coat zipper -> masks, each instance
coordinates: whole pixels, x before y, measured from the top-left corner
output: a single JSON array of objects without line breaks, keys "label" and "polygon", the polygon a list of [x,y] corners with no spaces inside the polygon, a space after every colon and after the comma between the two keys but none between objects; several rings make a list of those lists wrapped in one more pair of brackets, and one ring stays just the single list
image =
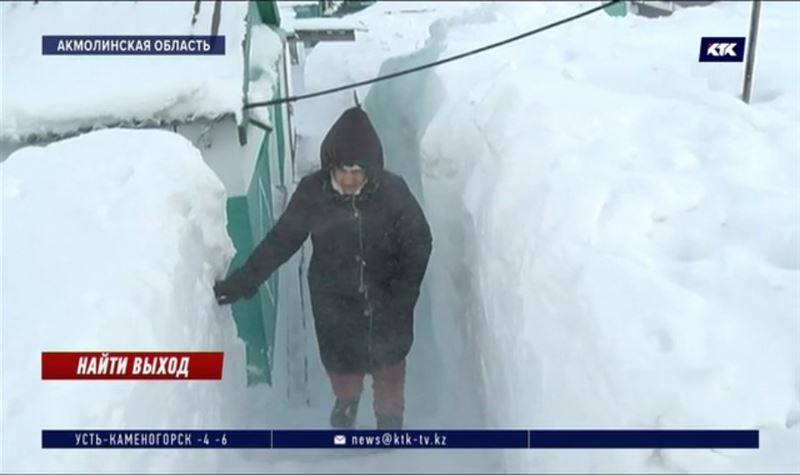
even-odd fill
[{"label": "coat zipper", "polygon": [[355,195],[353,195],[351,202],[358,229],[359,251],[359,290],[363,295],[365,303],[369,326],[368,331],[368,347],[369,367],[371,371],[373,367],[373,310],[369,298],[368,291],[368,287],[365,282],[364,277],[364,269],[366,265],[365,261],[363,257],[364,252],[363,241],[362,220],[358,209],[356,205]]}]

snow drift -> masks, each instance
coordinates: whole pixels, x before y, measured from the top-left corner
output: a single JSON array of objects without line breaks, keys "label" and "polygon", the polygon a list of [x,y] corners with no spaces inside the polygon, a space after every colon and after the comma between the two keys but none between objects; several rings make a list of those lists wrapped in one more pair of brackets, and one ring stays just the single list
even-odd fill
[{"label": "snow drift", "polygon": [[[223,274],[234,252],[225,227],[225,189],[194,147],[181,136],[169,132],[117,129],[94,132],[42,147],[26,147],[12,154],[0,167],[2,182],[2,366],[3,471],[213,471],[219,458],[213,451],[141,451],[41,450],[41,429],[230,428],[247,426],[247,415],[242,408],[246,389],[244,349],[228,312],[214,305],[212,286],[215,279]],[[225,351],[223,381],[40,381],[40,353],[44,351]]]}]

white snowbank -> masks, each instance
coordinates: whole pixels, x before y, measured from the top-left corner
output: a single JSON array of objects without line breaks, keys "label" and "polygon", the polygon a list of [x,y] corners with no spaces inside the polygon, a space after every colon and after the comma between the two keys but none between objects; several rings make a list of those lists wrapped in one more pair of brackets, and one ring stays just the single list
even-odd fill
[{"label": "white snowbank", "polygon": [[241,109],[244,67],[242,45],[246,27],[247,2],[222,2],[219,33],[227,38],[225,56],[45,56],[41,54],[41,35],[210,35],[213,2],[202,2],[195,26],[191,24],[195,2],[25,2],[3,2],[0,8],[2,39],[3,101],[0,139],[17,140],[31,134],[72,132],[87,127],[124,122],[152,120],[169,121],[234,114],[238,117]]},{"label": "white snowbank", "polygon": [[[796,49],[800,41],[800,4],[770,2],[763,4],[752,105],[740,102],[742,64],[698,64],[700,36],[744,36],[749,24],[749,3],[728,2],[680,11],[668,18],[612,17],[600,13],[497,50],[437,68],[423,87],[410,76],[369,86],[397,99],[396,110],[373,111],[385,118],[397,115],[395,123],[378,131],[386,138],[420,133],[425,204],[434,229],[433,307],[438,329],[461,325],[466,343],[454,341],[452,333],[437,336],[446,351],[476,351],[489,427],[760,428],[762,448],[756,451],[709,450],[617,451],[508,451],[505,468],[522,472],[797,471],[800,467],[800,267],[800,65]],[[477,6],[474,16],[432,24],[406,15],[387,15],[384,22],[365,20],[370,31],[353,44],[320,44],[309,58],[307,83],[312,91],[374,76],[385,59],[392,57],[398,70],[403,56],[427,46],[445,57],[497,41],[598,5],[594,2],[509,3]],[[401,115],[415,94],[428,97],[418,110],[433,110],[432,120]]]},{"label": "white snowbank", "polygon": [[[800,143],[800,65],[786,46],[800,44],[800,4],[764,3],[752,106],[738,100],[743,66],[698,64],[699,37],[745,35],[750,5],[726,3],[681,11],[667,19],[613,18],[600,14],[497,51],[440,68],[435,72],[445,96],[422,141],[426,201],[442,214],[463,208],[463,227],[439,228],[438,243],[469,242],[464,251],[481,298],[469,331],[479,347],[492,426],[508,427],[757,428],[763,432],[760,451],[564,451],[510,452],[506,458],[510,470],[563,471],[797,471],[800,460],[800,408]],[[449,56],[590,7],[592,3],[538,6],[505,4],[496,9],[496,23],[449,29],[443,56]],[[433,295],[447,301],[455,296],[442,291]]]},{"label": "white snowbank", "polygon": [[[200,152],[181,136],[164,131],[111,129],[86,134],[43,147],[26,147],[12,154],[0,167],[2,183],[2,352],[2,471],[154,472],[224,470],[215,451],[145,450],[41,450],[41,429],[207,428],[247,426],[250,415],[242,412],[246,386],[244,349],[228,311],[219,309],[213,301],[212,283],[223,274],[234,252],[225,227],[225,190],[217,177],[203,162]],[[40,352],[59,351],[225,351],[223,381],[206,381],[41,381]]]}]

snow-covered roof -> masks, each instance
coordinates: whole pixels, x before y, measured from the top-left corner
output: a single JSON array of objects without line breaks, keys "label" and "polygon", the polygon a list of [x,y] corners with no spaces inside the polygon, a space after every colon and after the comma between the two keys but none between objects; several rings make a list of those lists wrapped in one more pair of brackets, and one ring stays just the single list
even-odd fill
[{"label": "snow-covered roof", "polygon": [[207,35],[211,33],[213,2],[203,2],[193,26],[194,2],[43,2],[36,4],[29,1],[0,4],[2,23],[2,107],[0,140],[22,140],[28,137],[49,134],[67,134],[86,128],[118,123],[159,121],[168,122],[189,120],[199,117],[216,117],[240,113],[243,100],[244,59],[241,46],[246,32],[247,2],[222,2],[218,33],[226,37],[225,56],[111,56],[42,56],[42,35]]}]

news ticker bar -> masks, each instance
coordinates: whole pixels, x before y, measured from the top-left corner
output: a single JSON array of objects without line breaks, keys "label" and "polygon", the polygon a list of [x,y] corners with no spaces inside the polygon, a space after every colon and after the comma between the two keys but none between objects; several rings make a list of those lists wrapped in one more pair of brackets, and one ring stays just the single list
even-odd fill
[{"label": "news ticker bar", "polygon": [[100,449],[207,448],[252,449],[402,448],[509,449],[757,449],[759,445],[759,430],[392,430],[388,431],[374,430],[157,430],[42,430],[42,449]]}]

